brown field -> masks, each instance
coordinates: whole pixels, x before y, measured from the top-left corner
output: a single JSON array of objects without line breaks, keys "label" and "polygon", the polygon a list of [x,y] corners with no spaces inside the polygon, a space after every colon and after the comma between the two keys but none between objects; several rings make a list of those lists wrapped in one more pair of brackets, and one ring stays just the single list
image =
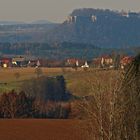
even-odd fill
[{"label": "brown field", "polygon": [[76,120],[38,120],[31,119],[27,120],[0,120],[0,140],[85,140],[84,137],[85,136],[81,133],[80,132],[78,126],[78,121]]}]

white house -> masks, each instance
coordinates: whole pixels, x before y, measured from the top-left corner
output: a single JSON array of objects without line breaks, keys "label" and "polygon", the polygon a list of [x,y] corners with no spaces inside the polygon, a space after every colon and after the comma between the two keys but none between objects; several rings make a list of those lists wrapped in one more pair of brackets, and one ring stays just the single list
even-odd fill
[{"label": "white house", "polygon": [[89,66],[86,60],[85,63],[85,64],[80,67],[85,68],[89,68]]}]

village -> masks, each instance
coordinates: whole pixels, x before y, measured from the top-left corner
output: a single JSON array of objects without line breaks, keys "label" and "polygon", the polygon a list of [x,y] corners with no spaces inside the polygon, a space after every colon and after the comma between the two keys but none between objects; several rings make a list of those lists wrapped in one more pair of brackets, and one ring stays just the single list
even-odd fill
[{"label": "village", "polygon": [[34,58],[28,58],[23,56],[9,57],[1,57],[0,60],[0,67],[2,68],[6,68],[10,67],[10,68],[35,67],[69,67],[76,68],[80,67],[84,69],[92,68],[107,69],[124,69],[127,65],[133,61],[133,56],[129,56],[125,55],[123,56],[117,55],[114,57],[110,55],[103,55],[96,58],[91,59],[93,60],[86,60],[74,58],[69,58],[65,60],[52,60],[46,59],[40,58],[42,59]]}]

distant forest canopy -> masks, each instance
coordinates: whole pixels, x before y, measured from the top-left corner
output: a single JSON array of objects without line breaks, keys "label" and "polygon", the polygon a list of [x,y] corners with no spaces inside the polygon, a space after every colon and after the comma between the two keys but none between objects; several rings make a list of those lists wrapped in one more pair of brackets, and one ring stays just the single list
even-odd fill
[{"label": "distant forest canopy", "polygon": [[62,43],[54,43],[50,44],[46,43],[0,43],[0,57],[9,56],[13,55],[14,56],[18,55],[23,55],[26,57],[33,57],[31,56],[38,58],[52,59],[57,60],[55,59],[63,60],[69,58],[75,58],[86,59],[90,60],[96,57],[107,54],[118,53],[124,55],[131,55],[133,56],[140,52],[140,47],[136,47],[118,48],[103,48],[95,46],[91,44],[78,43],[64,42]]},{"label": "distant forest canopy", "polygon": [[118,15],[119,16],[123,14],[124,15],[128,14],[132,17],[133,16],[140,16],[140,12],[138,13],[139,12],[134,12],[130,10],[129,11],[121,10],[122,11],[116,10],[105,9],[101,9],[87,8],[83,8],[79,9],[75,9],[72,13],[71,15],[83,16],[87,16],[92,15],[94,14],[98,16],[99,15],[103,16],[104,15],[108,15],[112,16],[116,15],[117,16]]}]

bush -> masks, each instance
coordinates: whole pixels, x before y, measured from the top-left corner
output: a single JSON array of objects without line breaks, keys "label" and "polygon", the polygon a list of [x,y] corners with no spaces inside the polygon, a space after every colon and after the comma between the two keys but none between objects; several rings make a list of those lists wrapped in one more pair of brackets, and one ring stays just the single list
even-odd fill
[{"label": "bush", "polygon": [[70,103],[66,103],[49,101],[46,102],[42,100],[34,100],[36,99],[28,96],[23,92],[20,92],[19,94],[14,91],[10,91],[12,92],[2,94],[0,98],[0,118],[51,118],[64,119],[68,118],[70,111],[71,111],[71,107]]},{"label": "bush", "polygon": [[40,118],[49,118],[53,119],[51,118],[55,119],[53,118],[58,119],[65,119],[69,117],[69,113],[71,112],[71,107],[70,103],[58,102],[47,101],[49,102],[38,101],[40,102],[36,101],[34,103],[34,107],[36,111],[35,116],[35,117]]},{"label": "bush", "polygon": [[0,117],[5,118],[22,118],[31,117],[32,115],[32,104],[33,100],[31,98],[27,98],[27,97],[24,92],[20,92],[18,95],[15,91],[10,91],[12,92],[2,94],[2,96],[0,98]]}]

